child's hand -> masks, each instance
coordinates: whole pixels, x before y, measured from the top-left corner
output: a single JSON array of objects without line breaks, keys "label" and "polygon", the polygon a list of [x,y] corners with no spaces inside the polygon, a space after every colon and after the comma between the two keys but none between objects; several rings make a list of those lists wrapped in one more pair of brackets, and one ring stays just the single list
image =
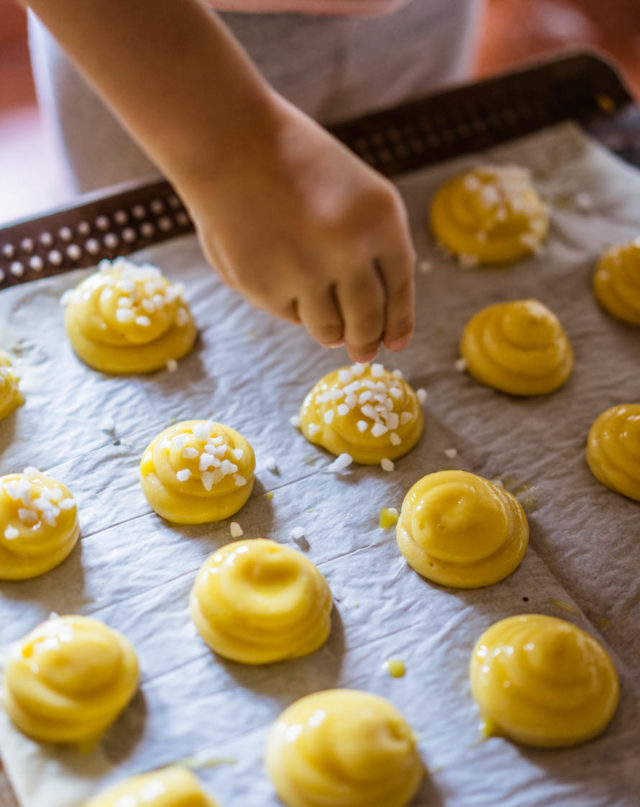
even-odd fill
[{"label": "child's hand", "polygon": [[244,134],[239,130],[224,159],[201,164],[197,176],[178,177],[178,185],[194,219],[205,253],[227,283],[255,305],[290,321],[302,323],[316,340],[327,347],[346,343],[351,359],[365,362],[375,357],[381,342],[394,351],[407,345],[413,328],[414,281],[414,253],[402,199],[391,184],[352,154],[304,114],[276,96],[267,113],[260,109]]}]

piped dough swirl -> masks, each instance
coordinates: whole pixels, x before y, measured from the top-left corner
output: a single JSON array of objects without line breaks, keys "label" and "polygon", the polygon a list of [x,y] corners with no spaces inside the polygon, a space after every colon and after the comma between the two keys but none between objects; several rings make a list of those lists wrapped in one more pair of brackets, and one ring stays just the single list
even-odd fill
[{"label": "piped dough swirl", "polygon": [[335,455],[348,454],[357,462],[363,464],[378,464],[384,458],[394,460],[410,451],[420,438],[423,428],[423,414],[415,392],[398,371],[391,372],[384,369],[382,364],[357,364],[334,371],[321,378],[305,397],[300,414],[300,427],[307,440],[324,447]]},{"label": "piped dough swirl", "polygon": [[173,766],[162,770],[133,777],[105,791],[85,805],[85,807],[218,807],[215,801],[204,792],[196,776],[189,770],[177,766]]},{"label": "piped dough swirl", "polygon": [[528,544],[529,530],[525,513],[516,499],[503,488],[483,478],[464,471],[443,471],[427,475],[414,484],[405,497],[396,530],[397,543],[405,559],[419,574],[439,584],[461,588],[474,588],[490,585],[510,575],[521,561]]},{"label": "piped dough swirl", "polygon": [[594,422],[589,432],[586,455],[588,464],[595,477],[606,486],[636,501],[640,501],[640,403],[615,405],[602,413]]},{"label": "piped dough swirl", "polygon": [[245,504],[251,493],[254,483],[255,457],[252,447],[244,437],[231,428],[212,421],[195,420],[181,422],[169,427],[153,439],[145,451],[140,467],[140,476],[143,493],[154,510],[168,521],[185,524],[196,524],[222,520],[234,514]]},{"label": "piped dough swirl", "polygon": [[3,690],[4,705],[11,719],[20,731],[36,740],[76,745],[96,741],[115,720],[134,695],[138,682],[138,665],[135,652],[129,641],[118,632],[96,620],[78,616],[51,617],[10,649]]},{"label": "piped dough swirl", "polygon": [[62,484],[34,468],[27,468],[23,474],[10,474],[0,478],[0,580],[21,580],[38,576],[59,565],[72,551],[79,537],[79,527],[76,503],[69,490]]},{"label": "piped dough swirl", "polygon": [[539,250],[548,232],[548,215],[547,208],[532,185],[530,173],[522,167],[486,165],[476,168],[447,182],[438,189],[431,204],[430,215],[431,228],[435,237],[442,245],[469,264],[510,263]]},{"label": "piped dough swirl", "polygon": [[23,404],[25,400],[24,396],[19,388],[19,378],[13,369],[9,356],[4,352],[0,350],[0,420],[6,417],[17,408]]},{"label": "piped dough swirl", "polygon": [[617,674],[609,655],[595,639],[569,622],[552,617],[532,614],[512,617],[496,622],[480,637],[473,651],[470,668],[471,689],[482,716],[494,726],[494,731],[526,745],[552,747],[573,745],[595,737],[603,731],[613,717],[618,704],[619,690]]},{"label": "piped dough swirl", "polygon": [[188,306],[183,297],[184,289],[180,284],[172,285],[156,267],[147,264],[138,266],[122,257],[113,262],[101,261],[98,272],[88,277],[62,299],[66,305],[65,326],[74,351],[88,365],[105,373],[123,374],[152,372],[164,367],[170,359],[180,359],[191,350],[196,338],[196,329]]},{"label": "piped dough swirl", "polygon": [[597,300],[611,315],[631,325],[640,326],[640,237],[631,242],[612,247],[603,254],[597,266],[594,276],[594,293]]},{"label": "piped dough swirl", "polygon": [[219,549],[205,562],[198,575],[190,598],[191,614],[198,631],[210,648],[223,657],[247,664],[262,664],[309,655],[325,643],[330,631],[331,593],[327,582],[314,564],[299,552],[266,539],[252,539],[234,542]]},{"label": "piped dough swirl", "polygon": [[540,302],[531,299],[495,304],[483,309],[473,316],[465,328],[461,342],[461,354],[471,375],[482,383],[507,393],[523,396],[531,396],[549,393],[561,386],[568,378],[573,368],[573,351],[568,337],[556,316]]},{"label": "piped dough swirl", "polygon": [[418,789],[424,774],[424,769],[417,750],[415,737],[405,718],[385,699],[362,691],[338,689],[312,694],[297,701],[282,713],[272,728],[268,741],[266,757],[267,770],[281,800],[290,807],[403,807],[409,803]]}]

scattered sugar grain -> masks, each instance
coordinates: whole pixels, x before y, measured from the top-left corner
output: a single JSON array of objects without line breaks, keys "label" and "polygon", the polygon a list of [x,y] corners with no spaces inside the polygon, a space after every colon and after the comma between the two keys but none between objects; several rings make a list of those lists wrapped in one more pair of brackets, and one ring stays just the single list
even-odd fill
[{"label": "scattered sugar grain", "polygon": [[244,533],[243,529],[239,523],[234,521],[230,523],[230,534],[232,538],[238,538],[243,537]]},{"label": "scattered sugar grain", "polygon": [[391,472],[394,470],[395,466],[394,462],[387,458],[382,458],[380,462],[381,467],[383,471],[387,472]]},{"label": "scattered sugar grain", "polygon": [[353,462],[353,458],[350,454],[346,453],[342,453],[327,467],[327,471],[334,473],[340,472],[348,467]]},{"label": "scattered sugar grain", "polygon": [[425,389],[421,388],[419,388],[416,393],[418,399],[420,403],[424,403],[426,401],[427,397],[427,393]]},{"label": "scattered sugar grain", "polygon": [[300,426],[301,421],[299,416],[297,415],[292,415],[290,419],[290,423],[293,427],[297,428],[301,427]]},{"label": "scattered sugar grain", "polygon": [[449,458],[452,459],[456,457],[457,457],[458,453],[457,449],[452,447],[444,450],[444,454]]},{"label": "scattered sugar grain", "polygon": [[177,370],[178,364],[177,360],[173,359],[174,358],[169,358],[166,363],[166,367],[167,371],[171,372],[175,372]]},{"label": "scattered sugar grain", "polygon": [[265,469],[273,472],[277,471],[277,463],[274,457],[270,456],[265,461],[265,466],[264,464]]},{"label": "scattered sugar grain", "polygon": [[458,358],[454,363],[454,365],[455,369],[459,372],[463,372],[465,371],[467,367],[467,363],[466,359],[462,358]]}]

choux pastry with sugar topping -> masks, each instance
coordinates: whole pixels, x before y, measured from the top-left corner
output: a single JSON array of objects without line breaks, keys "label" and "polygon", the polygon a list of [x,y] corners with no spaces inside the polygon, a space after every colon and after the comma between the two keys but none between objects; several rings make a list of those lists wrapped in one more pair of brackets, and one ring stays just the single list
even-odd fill
[{"label": "choux pastry with sugar topping", "polygon": [[3,689],[4,706],[11,720],[21,732],[38,741],[78,745],[95,742],[116,719],[134,696],[138,683],[138,662],[133,646],[123,635],[97,620],[79,616],[52,616],[10,649]]},{"label": "choux pastry with sugar topping", "polygon": [[231,428],[212,421],[195,420],[180,422],[166,429],[153,439],[145,451],[140,466],[140,478],[143,492],[152,508],[161,516],[171,522],[182,524],[197,524],[222,520],[236,513],[248,500],[254,485],[255,457],[252,447],[244,437]]},{"label": "choux pastry with sugar topping", "polygon": [[500,734],[526,745],[542,747],[557,747],[574,745],[590,739],[603,732],[615,713],[619,697],[619,686],[616,670],[606,650],[590,635],[565,620],[536,614],[528,614],[504,619],[491,626],[480,638],[474,648],[470,665],[471,689],[489,733]]},{"label": "choux pastry with sugar topping", "polygon": [[430,207],[430,220],[432,232],[439,243],[457,256],[464,265],[510,263],[539,251],[548,231],[548,210],[533,186],[529,170],[516,166],[485,165],[478,167],[448,181],[437,190]]},{"label": "choux pastry with sugar topping", "polygon": [[139,266],[124,258],[118,258],[112,262],[105,260],[100,262],[99,271],[89,276],[76,287],[63,295],[62,301],[65,306],[65,325],[73,350],[86,364],[102,372],[115,374],[149,373],[165,367],[167,363],[181,358],[192,350],[197,334],[189,307],[183,298],[184,290],[181,284],[171,284],[158,268],[147,264]]},{"label": "choux pastry with sugar topping", "polygon": [[215,801],[205,793],[195,775],[189,770],[177,766],[173,766],[165,769],[132,777],[102,793],[88,803],[84,807],[218,807]]},{"label": "choux pastry with sugar topping", "polygon": [[403,380],[401,371],[386,371],[380,363],[358,364],[331,372],[318,381],[305,398],[300,413],[300,427],[307,440],[323,447],[336,455],[348,454],[358,464],[379,464],[384,458],[391,461],[408,453],[419,440],[423,429],[423,416],[418,396],[409,384]]},{"label": "choux pastry with sugar topping", "polygon": [[23,405],[25,401],[24,396],[20,390],[19,385],[20,379],[13,369],[11,361],[8,355],[4,352],[0,350],[0,420],[6,417],[17,408]]},{"label": "choux pastry with sugar topping", "polygon": [[405,497],[396,529],[397,542],[401,552],[411,567],[424,577],[439,584],[459,588],[476,588],[494,584],[511,574],[519,564],[528,546],[529,530],[525,513],[518,501],[502,487],[468,472],[453,470],[429,474],[414,484]]},{"label": "choux pastry with sugar topping", "polygon": [[613,406],[601,414],[594,422],[589,432],[586,455],[588,464],[595,477],[604,485],[636,501],[640,501],[640,403]]},{"label": "choux pastry with sugar topping", "polygon": [[191,614],[199,633],[212,650],[224,657],[241,663],[258,665],[304,656],[314,652],[326,642],[330,631],[331,592],[325,579],[314,564],[298,551],[264,538],[237,541],[222,547],[210,556],[199,572],[190,599]]},{"label": "choux pastry with sugar topping", "polygon": [[573,350],[568,337],[557,317],[538,300],[519,300],[511,302],[495,304],[481,310],[471,318],[464,330],[460,347],[462,357],[470,374],[481,383],[507,393],[520,396],[532,396],[550,393],[564,384],[570,375],[573,367]]},{"label": "choux pastry with sugar topping", "polygon": [[23,580],[41,575],[62,563],[72,551],[79,537],[79,527],[76,502],[68,489],[62,484],[34,468],[29,467],[21,474],[10,474],[0,478],[0,580]]},{"label": "choux pastry with sugar topping", "polygon": [[597,300],[611,315],[631,325],[640,326],[640,236],[631,242],[612,247],[605,252],[598,263],[594,276],[594,293]]},{"label": "choux pastry with sugar topping", "polygon": [[281,714],[272,728],[267,744],[266,763],[268,773],[282,802],[290,807],[406,807],[416,794],[424,775],[424,768],[418,752],[416,738],[404,717],[384,698],[358,690],[337,689],[309,695],[295,702]]}]

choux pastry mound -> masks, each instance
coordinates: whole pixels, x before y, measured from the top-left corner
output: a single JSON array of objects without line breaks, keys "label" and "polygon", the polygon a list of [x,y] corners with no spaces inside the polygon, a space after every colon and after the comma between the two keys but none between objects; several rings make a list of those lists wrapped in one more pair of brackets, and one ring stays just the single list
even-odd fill
[{"label": "choux pastry mound", "polygon": [[0,420],[6,417],[17,408],[24,404],[25,398],[19,388],[19,378],[13,369],[9,356],[0,350]]},{"label": "choux pastry mound", "polygon": [[161,516],[171,522],[183,524],[197,524],[222,520],[236,513],[248,500],[254,485],[255,458],[252,447],[244,437],[231,428],[212,421],[196,420],[177,423],[162,432],[152,440],[144,453],[140,468],[142,490],[152,508]]},{"label": "choux pastry mound", "polygon": [[640,403],[619,405],[609,408],[596,419],[589,432],[586,455],[588,464],[595,477],[604,485],[636,501],[640,501]]},{"label": "choux pastry mound", "polygon": [[363,464],[379,464],[383,458],[394,460],[409,452],[419,440],[423,429],[423,415],[416,393],[403,379],[399,371],[389,372],[380,364],[357,364],[331,372],[318,381],[305,398],[300,413],[300,427],[307,440],[323,447],[336,455],[348,454],[357,462]]},{"label": "choux pastry mound", "polygon": [[430,215],[431,229],[437,241],[460,258],[463,263],[500,264],[513,262],[539,250],[548,232],[548,211],[532,184],[530,174],[526,169],[516,166],[503,166],[488,165],[478,167],[448,181],[438,189],[431,204]]},{"label": "choux pastry mound", "polygon": [[176,360],[187,354],[193,347],[197,333],[189,308],[183,298],[184,288],[180,285],[172,285],[157,268],[150,265],[138,266],[124,258],[118,258],[112,263],[106,260],[100,262],[99,271],[87,278],[63,298],[65,305],[65,326],[74,351],[86,364],[105,373],[120,374],[145,373],[164,368],[169,360]]},{"label": "choux pastry mound", "polygon": [[38,741],[78,745],[95,742],[116,719],[132,698],[138,686],[138,664],[134,648],[123,635],[97,620],[79,616],[50,617],[12,648],[9,654],[3,686],[4,705],[11,720],[21,732]]},{"label": "choux pastry mound", "polygon": [[499,581],[511,574],[519,564],[528,546],[529,529],[525,513],[516,499],[503,488],[469,472],[453,470],[429,474],[414,484],[405,497],[396,530],[397,543],[405,559],[419,574],[436,583],[459,588],[473,588],[487,586]]},{"label": "choux pastry mound", "polygon": [[616,711],[619,695],[617,674],[609,655],[595,639],[569,622],[552,617],[530,614],[503,619],[490,627],[479,639],[473,651],[470,667],[471,688],[482,717],[491,723],[493,733],[501,734],[522,744],[543,747],[569,746],[589,740],[604,731]]},{"label": "choux pastry mound", "polygon": [[325,579],[314,564],[299,552],[266,539],[252,539],[233,542],[216,551],[205,563],[198,574],[190,599],[191,614],[199,633],[212,650],[224,657],[238,662],[256,665],[300,657],[312,653],[325,643],[330,632],[331,592]]},{"label": "choux pastry mound", "polygon": [[267,745],[266,766],[279,798],[289,807],[403,807],[409,803],[418,790],[424,775],[424,770],[416,745],[416,738],[404,717],[385,699],[362,691],[340,689],[316,693],[298,700],[282,713],[272,728]]},{"label": "choux pastry mound", "polygon": [[465,328],[461,342],[461,354],[471,375],[480,382],[503,392],[521,396],[532,396],[550,393],[563,385],[571,373],[573,366],[573,352],[570,342],[557,317],[538,300],[520,300],[492,305],[475,314]]},{"label": "choux pastry mound", "polygon": [[135,776],[109,789],[87,803],[84,807],[217,807],[216,803],[203,791],[197,778],[192,772],[184,768],[174,766],[156,772]]},{"label": "choux pastry mound", "polygon": [[69,490],[62,484],[34,468],[28,468],[21,474],[10,474],[0,478],[0,580],[21,580],[38,576],[59,565],[72,551],[79,537],[79,527],[76,503]]},{"label": "choux pastry mound", "polygon": [[631,325],[640,326],[640,237],[629,243],[612,247],[603,254],[597,266],[594,276],[594,293],[597,300],[611,315]]}]

